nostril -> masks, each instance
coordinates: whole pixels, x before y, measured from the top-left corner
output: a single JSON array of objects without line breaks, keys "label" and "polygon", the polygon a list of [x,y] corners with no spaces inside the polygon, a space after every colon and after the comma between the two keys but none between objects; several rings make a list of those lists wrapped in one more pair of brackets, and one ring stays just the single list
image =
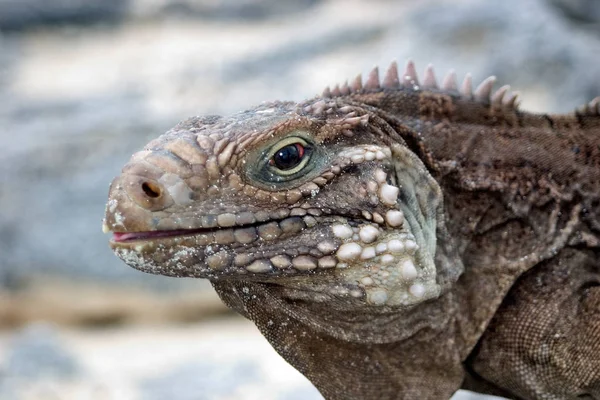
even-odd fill
[{"label": "nostril", "polygon": [[[143,176],[132,174],[128,174],[127,170],[122,176],[117,179],[113,185],[114,186],[115,196],[118,195],[134,203],[136,207],[150,211],[159,211],[171,206],[173,203],[173,199],[169,191],[170,189],[163,183],[157,181],[147,173]],[[123,207],[128,204],[123,202]]]},{"label": "nostril", "polygon": [[142,189],[147,196],[151,198],[157,198],[161,196],[161,188],[157,185],[151,182],[146,182],[142,183]]}]

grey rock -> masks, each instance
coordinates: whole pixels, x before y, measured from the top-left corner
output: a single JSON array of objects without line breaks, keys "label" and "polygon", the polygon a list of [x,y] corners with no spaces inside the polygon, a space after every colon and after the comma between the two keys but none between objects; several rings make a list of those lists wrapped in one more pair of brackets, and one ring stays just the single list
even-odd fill
[{"label": "grey rock", "polygon": [[0,377],[0,398],[4,400],[18,400],[21,398],[18,394],[18,389],[13,386],[12,382],[7,382]]},{"label": "grey rock", "polygon": [[18,38],[14,37],[9,38],[4,36],[0,34],[0,88],[8,84],[11,77],[12,67],[15,60],[19,53],[19,46],[20,42]]},{"label": "grey rock", "polygon": [[323,397],[315,387],[311,385],[305,385],[307,386],[302,386],[291,389],[283,394],[278,398],[281,400],[323,400]]},{"label": "grey rock", "polygon": [[[564,13],[567,17],[573,19],[576,23],[580,22],[600,24],[600,3],[596,0],[548,0],[549,3],[557,8],[560,12]],[[600,33],[600,26],[596,26],[597,33]]]},{"label": "grey rock", "polygon": [[44,378],[63,379],[78,377],[83,371],[77,361],[63,345],[56,331],[51,326],[40,324],[34,324],[17,333],[4,363],[4,377],[30,382]]},{"label": "grey rock", "polygon": [[40,25],[55,25],[67,23],[86,24],[102,21],[115,21],[121,18],[127,8],[128,0],[107,0],[99,1],[77,0],[0,0],[0,31],[11,31],[20,30]]},{"label": "grey rock", "polygon": [[255,363],[248,361],[241,361],[235,364],[218,363],[214,362],[198,362],[183,364],[166,373],[162,374],[158,377],[144,380],[140,385],[141,400],[161,400],[165,399],[176,400],[208,400],[217,398],[221,396],[230,396],[244,384],[260,384],[260,376],[257,372],[258,367]]},{"label": "grey rock", "polygon": [[544,99],[546,111],[570,111],[577,105],[585,103],[600,93],[600,69],[591,67],[600,63],[600,39],[584,26],[574,26],[544,0],[490,2],[481,0],[455,4],[439,4],[434,7],[426,6],[418,8],[406,18],[406,23],[415,26],[409,33],[413,48],[425,49],[432,60],[446,60],[435,66],[444,66],[458,58],[471,61],[464,68],[483,79],[487,75],[497,75],[500,84],[510,84],[532,98],[536,92]]},{"label": "grey rock", "polygon": [[250,21],[261,20],[306,10],[321,2],[320,0],[299,0],[295,1],[289,0],[285,1],[275,0],[219,0],[215,1],[199,0],[176,0],[167,3],[161,8],[157,14],[182,16],[187,18],[191,17],[214,20],[246,20]]},{"label": "grey rock", "polygon": [[[381,25],[373,26],[357,26],[323,34],[316,41],[314,37],[304,38],[295,38],[278,47],[250,59],[246,58],[234,60],[222,69],[221,74],[222,80],[234,85],[237,81],[247,79],[266,78],[275,76],[280,78],[289,71],[293,71],[297,65],[310,63],[312,59],[326,54],[359,45],[377,42],[381,37],[386,27]],[[286,80],[280,79],[284,85]]]},{"label": "grey rock", "polygon": [[21,31],[41,26],[53,26],[70,25],[85,26],[91,24],[112,24],[119,23],[132,19],[138,19],[193,18],[222,21],[241,20],[256,21],[304,11],[318,4],[322,0],[299,0],[295,1],[261,0],[176,0],[164,2],[158,2],[151,0],[104,0],[100,1],[78,0],[0,0],[0,31]]}]

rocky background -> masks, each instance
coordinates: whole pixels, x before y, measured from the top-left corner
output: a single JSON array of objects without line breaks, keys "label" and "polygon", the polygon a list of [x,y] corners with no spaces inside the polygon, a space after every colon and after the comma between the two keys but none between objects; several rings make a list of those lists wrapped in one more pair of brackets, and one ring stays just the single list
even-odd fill
[{"label": "rocky background", "polygon": [[453,67],[459,76],[472,71],[475,82],[496,74],[500,85],[508,83],[522,94],[522,108],[537,111],[568,111],[600,94],[600,2],[592,0],[505,0],[499,3],[482,0],[437,1],[345,0],[0,0],[0,329],[0,399],[317,399],[321,397],[303,378],[282,362],[249,324],[227,315],[206,282],[149,276],[126,267],[112,255],[100,227],[109,182],[134,151],[182,119],[192,115],[228,113],[270,99],[301,100],[378,65],[385,67],[391,60],[412,58],[422,69],[431,61],[440,75]]}]

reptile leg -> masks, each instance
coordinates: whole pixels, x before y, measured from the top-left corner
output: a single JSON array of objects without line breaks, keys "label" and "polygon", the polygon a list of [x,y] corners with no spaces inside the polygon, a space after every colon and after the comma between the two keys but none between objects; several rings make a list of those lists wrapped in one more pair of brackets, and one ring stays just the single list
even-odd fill
[{"label": "reptile leg", "polygon": [[509,293],[475,349],[467,361],[467,366],[476,381],[480,379],[507,391],[513,396],[520,399],[600,399],[600,254],[591,250],[565,249],[556,257],[537,266],[519,278]]}]

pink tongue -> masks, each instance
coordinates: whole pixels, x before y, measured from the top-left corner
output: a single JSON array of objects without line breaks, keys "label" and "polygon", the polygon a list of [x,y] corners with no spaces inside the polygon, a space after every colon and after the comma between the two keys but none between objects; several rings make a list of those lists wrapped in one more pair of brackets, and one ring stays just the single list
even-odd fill
[{"label": "pink tongue", "polygon": [[137,240],[153,238],[162,237],[166,237],[183,235],[190,234],[200,231],[200,229],[194,230],[188,230],[182,229],[180,230],[154,231],[138,232],[117,232],[113,233],[113,241],[117,242],[121,242],[129,240]]},{"label": "pink tongue", "polygon": [[113,239],[115,242],[119,242],[134,238],[140,234],[130,233],[113,233]]}]

